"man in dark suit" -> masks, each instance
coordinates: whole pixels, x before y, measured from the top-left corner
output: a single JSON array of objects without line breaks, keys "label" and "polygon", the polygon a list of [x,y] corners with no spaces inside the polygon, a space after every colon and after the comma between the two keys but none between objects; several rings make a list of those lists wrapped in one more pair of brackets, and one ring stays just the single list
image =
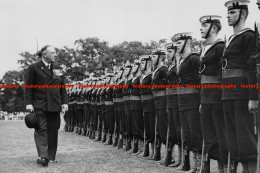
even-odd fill
[{"label": "man in dark suit", "polygon": [[48,85],[65,85],[65,80],[63,74],[54,73],[53,71],[52,63],[55,59],[56,53],[55,49],[51,46],[47,45],[40,50],[39,56],[41,57],[41,61],[35,63],[29,66],[26,73],[25,80],[25,85],[37,85],[40,87],[34,88],[25,87],[25,100],[26,110],[30,111],[35,113],[38,120],[38,128],[39,129],[35,130],[34,136],[37,149],[38,155],[41,159],[37,159],[37,163],[43,166],[48,166],[48,161],[55,161],[55,159],[57,148],[58,134],[58,130],[60,126],[60,114],[61,110],[63,115],[68,109],[68,105],[67,94],[65,88],[54,88],[42,87]]}]

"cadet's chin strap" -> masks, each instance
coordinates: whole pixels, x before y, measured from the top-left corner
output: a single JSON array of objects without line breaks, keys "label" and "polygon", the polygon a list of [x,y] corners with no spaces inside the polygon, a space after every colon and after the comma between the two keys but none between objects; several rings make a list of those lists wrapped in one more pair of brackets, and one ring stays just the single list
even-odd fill
[{"label": "cadet's chin strap", "polygon": [[186,46],[188,38],[187,40],[186,38],[184,44],[180,53],[184,53],[183,52]]},{"label": "cadet's chin strap", "polygon": [[147,67],[148,60],[146,60],[144,71],[146,71]]},{"label": "cadet's chin strap", "polygon": [[122,79],[124,71],[123,69],[121,75],[119,79]]},{"label": "cadet's chin strap", "polygon": [[205,39],[207,39],[213,27],[213,23],[211,23],[209,28],[205,37]]},{"label": "cadet's chin strap", "polygon": [[139,63],[137,70],[134,72],[134,74],[135,76],[138,71],[139,71],[140,65]]},{"label": "cadet's chin strap", "polygon": [[132,67],[130,67],[129,73],[125,76],[128,77],[129,76],[132,70]]},{"label": "cadet's chin strap", "polygon": [[240,9],[239,16],[237,21],[233,26],[237,25],[240,21],[241,20],[242,10],[243,9]]},{"label": "cadet's chin strap", "polygon": [[159,62],[160,56],[160,52],[158,55],[157,61],[155,65],[157,66]]}]

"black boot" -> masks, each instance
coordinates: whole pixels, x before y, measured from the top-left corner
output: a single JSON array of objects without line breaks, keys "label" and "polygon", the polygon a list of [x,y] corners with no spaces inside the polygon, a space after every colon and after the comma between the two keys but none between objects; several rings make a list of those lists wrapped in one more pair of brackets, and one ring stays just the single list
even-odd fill
[{"label": "black boot", "polygon": [[105,143],[106,141],[106,133],[104,133],[103,136],[101,143]]},{"label": "black boot", "polygon": [[237,173],[237,170],[238,162],[237,162],[233,160],[231,160],[230,163],[230,173]]},{"label": "black boot", "polygon": [[118,144],[118,137],[119,137],[117,133],[115,136],[114,144],[113,142],[113,147],[116,147]]},{"label": "black boot", "polygon": [[154,157],[154,161],[160,161],[161,159],[161,143],[158,139],[156,142],[155,152]]},{"label": "black boot", "polygon": [[101,141],[101,132],[98,132],[98,138],[94,141],[99,142]]},{"label": "black boot", "polygon": [[184,171],[189,171],[190,169],[190,165],[189,150],[186,148],[184,148],[184,158],[183,162],[181,166],[181,170]]},{"label": "black boot", "polygon": [[126,146],[125,151],[127,151],[131,150],[132,146],[131,145],[131,139],[129,138],[128,137]]},{"label": "black boot", "polygon": [[83,136],[86,136],[87,134],[87,130],[85,129],[84,128]]},{"label": "black boot", "polygon": [[144,150],[143,157],[145,158],[149,157],[149,144],[147,141],[144,146]]},{"label": "black boot", "polygon": [[92,134],[91,139],[94,140],[95,138],[95,133],[97,132],[93,131],[92,130]]},{"label": "black boot", "polygon": [[201,173],[210,173],[210,159],[207,153],[205,153],[204,158],[203,156],[202,160],[203,158],[202,165],[203,163]]},{"label": "black boot", "polygon": [[80,135],[81,135],[82,131],[82,128],[80,126],[77,134]]},{"label": "black boot", "polygon": [[113,144],[112,135],[113,134],[109,134],[109,136],[108,145],[112,145]]},{"label": "black boot", "polygon": [[75,134],[79,133],[78,132],[78,129],[79,127],[77,125]]},{"label": "black boot", "polygon": [[138,139],[134,139],[134,143],[133,150],[132,154],[134,154],[138,152]]},{"label": "black boot", "polygon": [[167,152],[164,164],[166,167],[170,165],[172,162],[172,158],[173,160],[172,155],[172,151],[173,147],[170,141],[168,144]]},{"label": "black boot", "polygon": [[118,149],[122,149],[123,147],[123,138],[122,137],[120,138],[119,139],[117,147]]}]

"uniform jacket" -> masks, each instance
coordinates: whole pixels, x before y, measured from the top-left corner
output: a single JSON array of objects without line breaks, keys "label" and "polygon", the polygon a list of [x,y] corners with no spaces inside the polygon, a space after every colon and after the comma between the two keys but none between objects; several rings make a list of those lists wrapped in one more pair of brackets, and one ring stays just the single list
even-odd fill
[{"label": "uniform jacket", "polygon": [[239,33],[229,39],[227,48],[226,49],[224,56],[224,60],[226,60],[226,69],[240,69],[245,70],[247,74],[246,78],[242,77],[223,79],[222,80],[224,85],[235,85],[237,89],[223,88],[222,91],[222,100],[238,99],[242,99],[257,100],[257,90],[254,88],[249,89],[247,88],[241,88],[241,84],[248,84],[253,85],[257,84],[256,75],[256,60],[250,57],[255,50],[255,40],[254,33],[253,31],[249,29],[245,29]]},{"label": "uniform jacket", "polygon": [[[212,45],[208,47],[201,54],[201,75],[210,76],[217,76],[220,81],[221,79],[222,63],[222,59],[224,48],[225,46],[223,41],[219,40]],[[206,104],[222,103],[221,102],[222,93],[221,89],[215,88],[208,88],[206,89],[202,88],[201,91],[201,103]],[[216,84],[220,86],[220,83]]]},{"label": "uniform jacket", "polygon": [[161,88],[154,86],[157,85],[166,85],[167,83],[166,79],[167,77],[167,72],[168,68],[167,67],[163,65],[164,66],[162,66],[154,71],[153,74],[153,81],[154,89],[152,90],[166,90],[165,87],[161,87]]}]

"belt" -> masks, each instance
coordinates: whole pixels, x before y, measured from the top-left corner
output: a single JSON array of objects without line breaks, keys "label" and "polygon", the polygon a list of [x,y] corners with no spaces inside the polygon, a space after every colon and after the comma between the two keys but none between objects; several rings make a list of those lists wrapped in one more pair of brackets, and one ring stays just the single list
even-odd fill
[{"label": "belt", "polygon": [[227,78],[240,77],[246,77],[246,71],[242,69],[223,69],[222,72],[222,77],[223,79]]},{"label": "belt", "polygon": [[128,96],[123,96],[123,100],[125,101],[130,100],[130,97]]},{"label": "belt", "polygon": [[99,103],[98,101],[97,105],[101,105],[100,101]]},{"label": "belt", "polygon": [[105,101],[101,101],[101,104],[105,104]]},{"label": "belt", "polygon": [[85,101],[82,102],[84,103],[91,103],[87,100]]},{"label": "belt", "polygon": [[112,101],[105,101],[105,105],[113,105],[115,103]]},{"label": "belt", "polygon": [[80,105],[84,103],[82,102],[77,102],[77,104],[81,104]]},{"label": "belt", "polygon": [[149,100],[153,99],[153,95],[141,95],[141,99],[144,100]]},{"label": "belt", "polygon": [[195,93],[199,93],[199,90],[195,88],[188,88],[185,87],[181,88],[177,88],[178,95],[179,94],[188,94]]},{"label": "belt", "polygon": [[177,88],[166,88],[166,94],[169,95],[174,95],[179,94],[177,92]]},{"label": "belt", "polygon": [[116,101],[119,102],[123,102],[124,101],[123,98],[116,98]]},{"label": "belt", "polygon": [[166,96],[166,90],[162,90],[160,91],[153,91],[153,96],[156,97],[162,96]]},{"label": "belt", "polygon": [[92,102],[89,104],[93,105],[96,105],[96,102]]},{"label": "belt", "polygon": [[141,100],[141,97],[139,96],[132,96],[131,94],[130,99],[131,100],[137,100],[135,101]]},{"label": "belt", "polygon": [[221,83],[221,82],[218,78],[218,76],[208,76],[202,75],[201,78],[201,84],[208,83]]}]

